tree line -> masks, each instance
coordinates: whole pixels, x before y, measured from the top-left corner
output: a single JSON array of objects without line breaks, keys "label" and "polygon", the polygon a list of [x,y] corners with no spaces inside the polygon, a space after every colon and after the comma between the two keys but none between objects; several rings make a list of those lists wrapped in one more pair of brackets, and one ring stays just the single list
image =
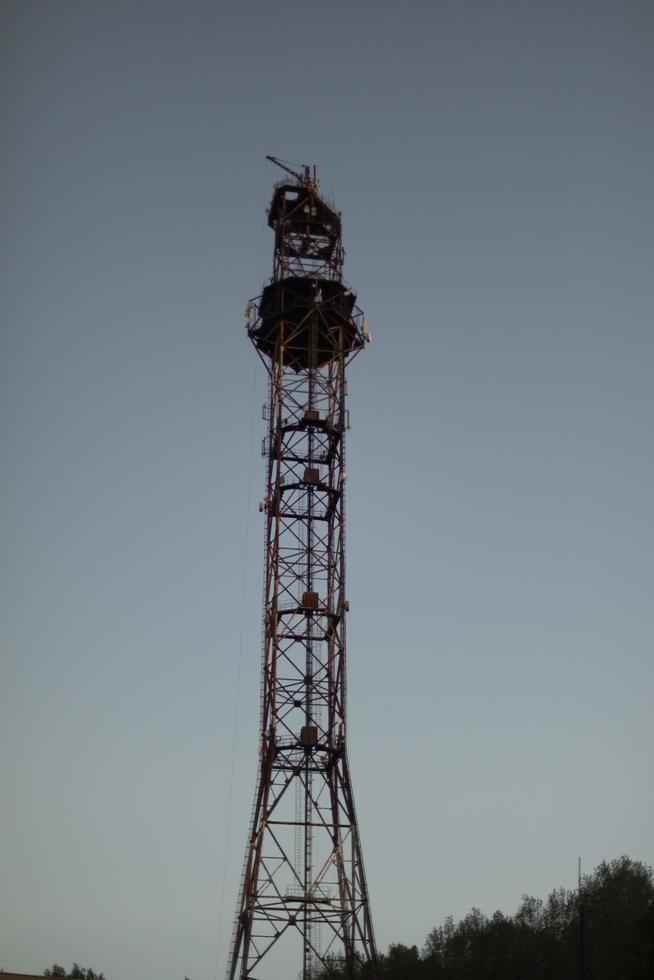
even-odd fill
[{"label": "tree line", "polygon": [[[578,890],[555,889],[545,900],[525,895],[514,915],[508,917],[499,910],[488,917],[475,907],[458,923],[451,917],[430,932],[421,951],[416,945],[391,944],[386,953],[379,956],[380,980],[654,980],[654,880],[651,868],[626,856],[599,865],[592,874],[583,877]],[[317,972],[316,980],[345,980],[344,962],[335,957],[326,967]],[[366,969],[361,969],[361,980],[365,980]]]},{"label": "tree line", "polygon": [[60,978],[60,980],[105,980],[104,974],[96,972],[90,968],[84,968],[75,962],[69,972],[62,966],[55,963],[53,966],[44,970],[43,976],[53,978]]},{"label": "tree line", "polygon": [[[579,890],[554,889],[545,900],[525,895],[514,915],[508,917],[498,910],[488,917],[475,907],[457,923],[451,916],[429,933],[422,949],[397,943],[390,945],[387,952],[379,955],[379,980],[654,980],[654,877],[651,867],[625,857],[602,863],[589,875],[582,877]],[[74,964],[71,972],[56,964],[44,971],[44,976],[64,980],[105,980],[104,974]],[[314,974],[313,980],[347,980],[344,960],[334,956]],[[359,968],[357,980],[369,980],[370,969]]]}]

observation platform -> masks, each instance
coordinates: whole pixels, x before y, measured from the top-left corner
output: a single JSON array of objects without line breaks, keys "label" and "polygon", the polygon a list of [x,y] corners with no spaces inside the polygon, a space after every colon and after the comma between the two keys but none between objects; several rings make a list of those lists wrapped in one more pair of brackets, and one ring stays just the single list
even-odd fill
[{"label": "observation platform", "polygon": [[363,347],[364,340],[355,318],[360,312],[355,310],[355,295],[339,281],[309,277],[288,277],[271,283],[265,287],[259,303],[257,323],[249,330],[249,335],[260,352],[272,358],[279,358],[283,351],[284,363],[296,371],[326,365],[342,353],[346,355]]}]

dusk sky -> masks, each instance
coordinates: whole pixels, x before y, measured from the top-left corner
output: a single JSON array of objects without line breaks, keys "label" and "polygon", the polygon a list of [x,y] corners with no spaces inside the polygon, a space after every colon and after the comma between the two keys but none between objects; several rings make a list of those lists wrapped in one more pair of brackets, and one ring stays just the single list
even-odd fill
[{"label": "dusk sky", "polygon": [[635,0],[481,0],[301,3],[123,0],[5,0],[0,6],[1,113],[0,356],[1,738],[0,969],[30,973],[75,960],[118,980],[223,980],[256,776],[261,626],[264,371],[244,333],[243,309],[271,274],[273,238],[264,215],[277,172],[264,155],[317,165],[322,188],[342,209],[347,276],[370,323],[374,341],[350,369],[347,506],[349,752],[378,945],[423,943],[430,928],[471,908],[512,913],[522,896],[575,885],[578,854],[586,870],[621,854],[654,864],[654,528],[654,326],[654,4]]}]

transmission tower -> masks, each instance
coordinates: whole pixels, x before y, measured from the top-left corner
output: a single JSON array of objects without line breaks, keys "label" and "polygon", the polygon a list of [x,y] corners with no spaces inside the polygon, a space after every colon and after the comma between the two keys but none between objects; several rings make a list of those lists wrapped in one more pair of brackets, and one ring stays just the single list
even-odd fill
[{"label": "transmission tower", "polygon": [[336,966],[348,980],[361,975],[377,980],[377,961],[368,894],[346,750],[346,686],[345,491],[346,366],[369,339],[366,320],[342,278],[341,216],[320,195],[314,167],[297,173],[271,157],[287,174],[274,188],[267,220],[275,235],[273,276],[261,295],[246,307],[246,331],[267,368],[270,390],[264,412],[269,428],[262,447],[267,460],[267,490],[260,506],[266,521],[260,756],[258,779],[227,973],[228,980],[277,980],[286,977],[300,947],[300,976],[306,980]]}]

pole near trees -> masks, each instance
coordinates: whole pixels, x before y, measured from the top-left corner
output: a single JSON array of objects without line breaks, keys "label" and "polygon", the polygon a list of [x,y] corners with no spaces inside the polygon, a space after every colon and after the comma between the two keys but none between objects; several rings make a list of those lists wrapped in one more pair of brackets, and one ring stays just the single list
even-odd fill
[{"label": "pole near trees", "polygon": [[585,940],[584,931],[585,927],[584,914],[584,908],[582,884],[581,863],[581,856],[578,859],[578,933],[579,945],[578,949],[579,955],[579,980],[584,980],[585,974]]}]

